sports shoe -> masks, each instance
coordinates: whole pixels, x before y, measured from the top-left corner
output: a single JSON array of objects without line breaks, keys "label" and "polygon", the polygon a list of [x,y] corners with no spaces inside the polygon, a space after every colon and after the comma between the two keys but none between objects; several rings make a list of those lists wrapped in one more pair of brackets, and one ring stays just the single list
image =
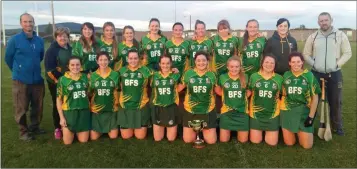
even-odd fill
[{"label": "sports shoe", "polygon": [[57,140],[61,139],[62,137],[62,130],[60,128],[56,128],[54,132],[55,138]]},{"label": "sports shoe", "polygon": [[27,142],[30,141],[34,140],[35,139],[31,134],[27,133],[23,133],[22,135],[21,133],[19,139]]},{"label": "sports shoe", "polygon": [[336,132],[336,134],[340,136],[344,136],[345,135],[343,129],[338,129],[334,132]]},{"label": "sports shoe", "polygon": [[30,134],[36,135],[45,134],[46,134],[46,131],[42,129],[38,128],[34,129],[31,129],[29,130]]}]

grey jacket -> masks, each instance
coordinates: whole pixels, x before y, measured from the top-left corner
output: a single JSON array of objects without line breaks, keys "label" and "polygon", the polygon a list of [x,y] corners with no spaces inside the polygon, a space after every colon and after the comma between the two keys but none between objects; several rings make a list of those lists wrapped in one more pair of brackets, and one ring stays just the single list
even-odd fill
[{"label": "grey jacket", "polygon": [[323,73],[327,73],[334,72],[341,69],[342,66],[351,58],[352,54],[350,43],[346,34],[342,31],[333,28],[331,33],[326,36],[322,33],[320,29],[315,32],[308,37],[303,52],[304,58],[307,63],[312,66],[312,69],[318,72]]}]

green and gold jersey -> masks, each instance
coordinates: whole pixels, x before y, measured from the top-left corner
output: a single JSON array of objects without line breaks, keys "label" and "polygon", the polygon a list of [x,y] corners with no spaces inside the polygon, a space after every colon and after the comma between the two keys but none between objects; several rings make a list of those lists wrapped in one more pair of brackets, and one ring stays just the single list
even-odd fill
[{"label": "green and gold jersey", "polygon": [[178,94],[176,89],[180,77],[180,73],[171,73],[166,77],[163,76],[161,72],[155,72],[152,77],[150,85],[151,85],[152,89],[152,94],[151,99],[152,97],[152,103],[155,105],[165,107],[175,103],[178,105],[179,103],[179,99]]},{"label": "green and gold jersey", "polygon": [[142,37],[141,42],[143,53],[147,55],[147,59],[144,61],[144,65],[151,69],[158,70],[158,66],[159,58],[163,55],[164,55],[165,48],[165,44],[167,40],[168,39],[164,36],[161,36],[161,37],[155,40],[151,39],[148,33],[147,35]]},{"label": "green and gold jersey", "polygon": [[82,62],[82,70],[85,72],[94,72],[98,67],[98,65],[96,61],[96,52],[93,46],[91,46],[91,48],[89,50],[85,49],[80,41],[76,41],[72,46],[72,56],[77,56],[81,58]]},{"label": "green and gold jersey", "polygon": [[247,42],[249,43],[244,47],[243,46],[243,40],[241,37],[239,40],[239,46],[238,50],[239,50],[242,61],[243,68],[245,72],[248,76],[252,75],[254,73],[259,71],[260,67],[261,60],[263,56],[263,51],[266,43],[266,39],[263,37],[259,37],[257,38],[251,42]]},{"label": "green and gold jersey", "polygon": [[306,69],[301,73],[302,74],[296,75],[294,74],[290,71],[285,72],[284,77],[284,79],[282,87],[282,97],[281,104],[280,106],[281,110],[289,110],[292,108],[297,107],[295,106],[305,105],[310,108],[311,104],[311,98],[315,95],[321,93],[321,90],[318,82],[315,77],[311,72]]},{"label": "green and gold jersey", "polygon": [[116,66],[114,70],[117,71],[124,66],[128,65],[128,60],[127,60],[128,55],[128,51],[132,49],[136,49],[140,55],[141,52],[140,43],[138,47],[137,47],[133,45],[129,46],[130,45],[127,45],[124,41],[122,42],[118,45],[118,60],[117,58],[118,62],[117,61]]},{"label": "green and gold jersey", "polygon": [[[223,106],[222,104],[221,112],[222,114],[228,112],[232,110],[236,110],[243,113],[248,113],[248,106],[246,94],[246,88],[242,88],[242,85],[239,78],[235,79],[231,78],[228,72],[227,74],[220,75],[218,83],[222,90],[222,100]],[[247,75],[246,74],[246,79],[248,79]]]},{"label": "green and gold jersey", "polygon": [[68,110],[85,109],[89,109],[89,102],[87,94],[88,90],[88,79],[86,74],[81,74],[79,78],[80,79],[74,79],[71,77],[69,72],[65,72],[64,76],[60,77],[58,82],[57,85],[57,98],[60,98],[62,101],[62,110]]},{"label": "green and gold jersey", "polygon": [[185,110],[191,113],[196,114],[206,114],[210,112],[214,109],[215,105],[215,101],[214,88],[216,84],[217,86],[217,80],[214,72],[208,71],[200,76],[195,69],[191,69],[187,71],[186,71],[182,77],[182,82],[187,88],[185,96],[184,105]]},{"label": "green and gold jersey", "polygon": [[141,67],[135,70],[130,69],[128,66],[124,66],[126,67],[122,67],[119,71],[120,76],[119,82],[120,80],[121,89],[119,99],[120,106],[125,109],[139,109],[144,107],[149,100],[147,93],[148,82],[151,77],[152,73],[150,69],[145,66],[141,66]]},{"label": "green and gold jersey", "polygon": [[211,62],[215,72],[219,75],[218,76],[222,74],[227,73],[227,68],[226,64],[228,59],[234,55],[237,51],[238,43],[238,38],[233,36],[229,36],[226,40],[224,40],[218,35],[216,35],[212,37],[213,45],[213,62]]},{"label": "green and gold jersey", "polygon": [[[113,50],[112,43],[108,43],[104,41],[103,37],[98,41],[99,43],[100,49],[101,51],[105,51],[109,53],[110,58],[109,67],[114,70],[115,66],[118,61],[118,57],[116,56],[117,57],[113,57]],[[114,59],[115,58],[117,59]]]},{"label": "green and gold jersey", "polygon": [[183,74],[184,70],[188,60],[189,53],[188,48],[189,50],[189,42],[187,41],[183,41],[182,43],[178,44],[175,43],[173,39],[171,40],[166,42],[165,46],[166,50],[166,54],[172,58],[173,63],[173,67],[177,68],[180,72],[180,74]]},{"label": "green and gold jersey", "polygon": [[252,92],[249,105],[249,114],[251,118],[260,119],[269,119],[277,117],[280,113],[280,108],[279,106],[280,100],[279,96],[281,91],[282,85],[283,77],[275,73],[273,75],[271,78],[267,79],[262,76],[260,72],[256,72],[251,75],[249,84],[248,88]]},{"label": "green and gold jersey", "polygon": [[104,75],[101,75],[99,69],[91,74],[90,81],[90,93],[92,94],[91,101],[91,105],[90,107],[92,112],[99,113],[97,112],[110,111],[115,112],[118,108],[118,91],[119,73],[111,70],[112,69],[108,68],[108,73]]},{"label": "green and gold jersey", "polygon": [[194,57],[197,51],[202,50],[206,51],[207,52],[212,56],[213,44],[212,40],[211,40],[207,37],[205,37],[202,41],[194,40],[189,40],[190,46],[189,52],[190,56],[189,55],[190,67],[193,68],[194,68],[195,64],[194,59]]}]

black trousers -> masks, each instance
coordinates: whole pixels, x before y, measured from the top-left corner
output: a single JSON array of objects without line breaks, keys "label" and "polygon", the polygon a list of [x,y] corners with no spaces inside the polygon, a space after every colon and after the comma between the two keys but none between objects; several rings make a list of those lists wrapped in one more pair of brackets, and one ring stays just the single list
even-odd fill
[{"label": "black trousers", "polygon": [[[343,79],[341,70],[335,71],[337,72],[325,73],[320,73],[313,70],[312,71],[312,72],[320,84],[320,88],[321,86],[321,82],[320,78],[324,78],[326,80],[325,85],[326,86],[325,90],[330,109],[330,115],[331,125],[333,129],[342,129],[343,127],[342,114],[342,89]],[[321,95],[319,95],[319,98],[321,98]]]},{"label": "black trousers", "polygon": [[53,121],[55,129],[57,128],[61,128],[60,123],[60,118],[57,110],[56,103],[56,97],[57,91],[56,84],[50,83],[52,82],[47,81],[49,91],[50,91],[52,102],[52,111]]}]

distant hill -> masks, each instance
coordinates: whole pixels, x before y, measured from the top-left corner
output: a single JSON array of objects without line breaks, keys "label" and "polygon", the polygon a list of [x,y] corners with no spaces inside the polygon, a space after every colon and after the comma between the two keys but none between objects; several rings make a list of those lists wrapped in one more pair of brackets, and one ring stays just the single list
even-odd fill
[{"label": "distant hill", "polygon": [[[62,23],[55,23],[56,27],[68,27],[70,29],[71,33],[80,33],[82,24],[73,22],[64,22]],[[4,33],[8,36],[10,36],[17,33],[21,31],[21,28],[17,28],[19,29],[6,29],[6,33]],[[41,24],[43,25],[39,25],[39,33],[44,33],[48,25],[49,24]],[[95,31],[98,32],[102,32],[102,27],[95,27]],[[116,32],[120,32],[122,30],[117,28],[116,27]]]}]

